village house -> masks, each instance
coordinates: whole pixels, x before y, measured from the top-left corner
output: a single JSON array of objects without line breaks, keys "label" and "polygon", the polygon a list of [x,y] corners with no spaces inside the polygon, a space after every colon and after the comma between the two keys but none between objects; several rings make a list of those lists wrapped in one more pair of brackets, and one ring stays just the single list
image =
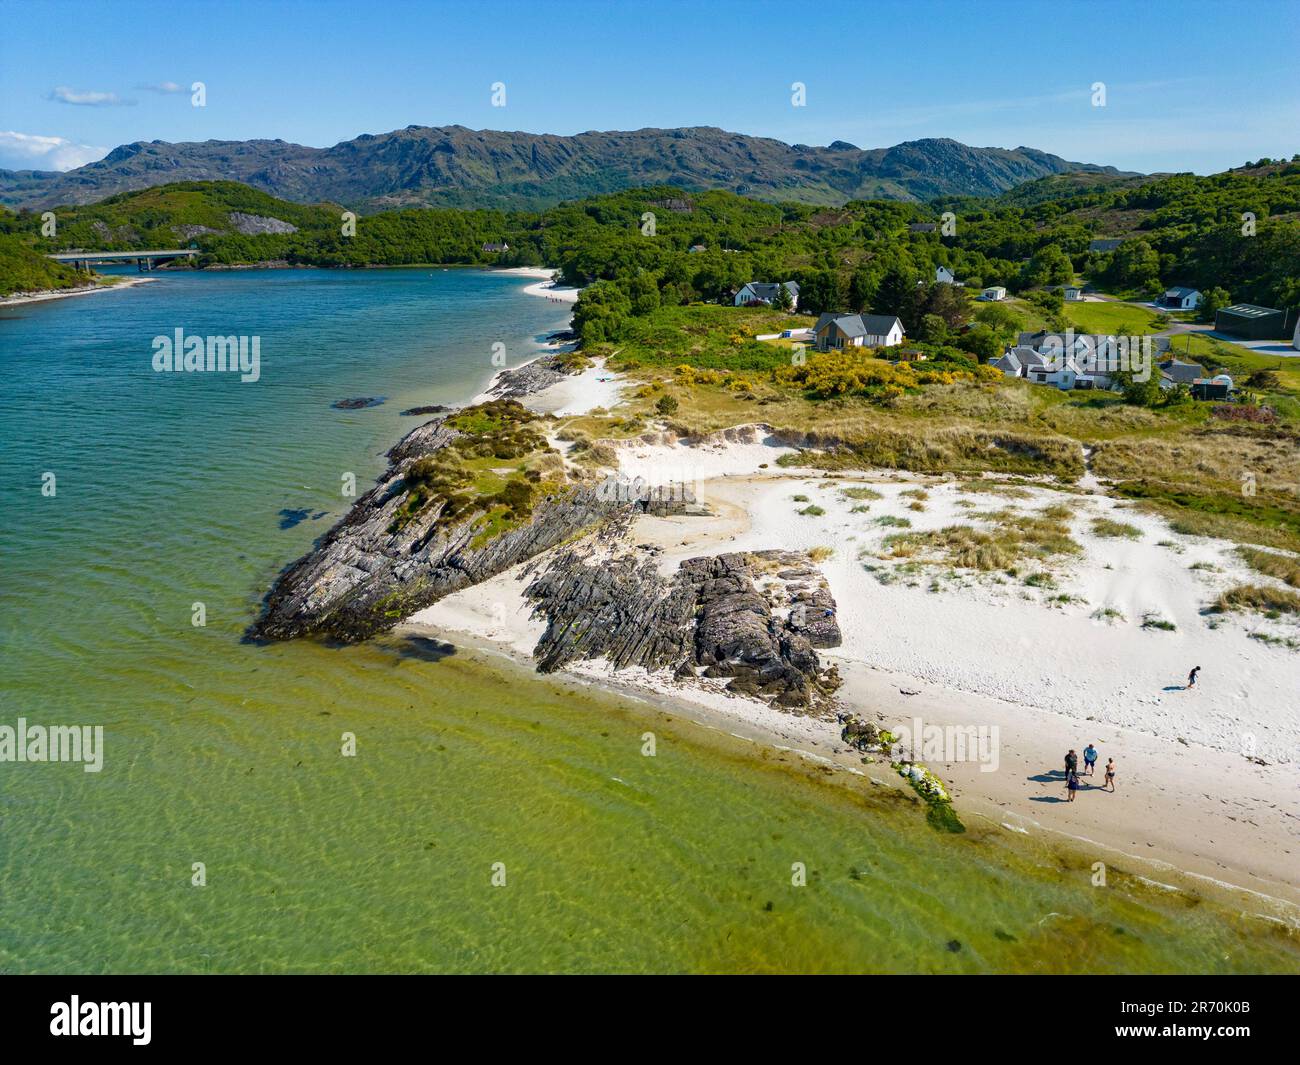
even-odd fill
[{"label": "village house", "polygon": [[955,276],[952,270],[945,266],[939,265],[935,271],[935,283],[955,284]]},{"label": "village house", "polygon": [[1166,290],[1158,302],[1160,306],[1178,310],[1192,310],[1198,308],[1202,298],[1199,290],[1180,286],[1176,286]]},{"label": "village house", "polygon": [[927,233],[937,231],[938,227],[938,223],[913,223],[908,226],[909,232],[916,233]]},{"label": "village house", "polygon": [[1205,378],[1206,374],[1205,368],[1197,363],[1182,361],[1175,358],[1171,358],[1159,363],[1159,370],[1161,374],[1161,387],[1167,389],[1182,385],[1191,386],[1195,381]]},{"label": "village house", "polygon": [[1064,300],[1068,302],[1077,302],[1083,300],[1083,292],[1082,288],[1075,286],[1065,286],[1062,291]]},{"label": "village house", "polygon": [[482,253],[496,254],[508,251],[509,247],[508,243],[502,242],[484,242],[481,247]]},{"label": "village house", "polygon": [[1000,301],[1006,299],[1007,291],[1005,287],[993,286],[984,289],[979,298],[985,301]]},{"label": "village house", "polygon": [[784,288],[790,297],[789,309],[793,310],[797,307],[799,290],[798,282],[789,281],[780,283],[749,282],[735,295],[734,306],[754,306],[759,305],[772,306],[777,300],[780,288]]},{"label": "village house", "polygon": [[819,318],[814,328],[816,350],[823,352],[851,347],[886,347],[901,344],[904,334],[902,323],[897,316],[862,314],[847,315],[825,312]]}]

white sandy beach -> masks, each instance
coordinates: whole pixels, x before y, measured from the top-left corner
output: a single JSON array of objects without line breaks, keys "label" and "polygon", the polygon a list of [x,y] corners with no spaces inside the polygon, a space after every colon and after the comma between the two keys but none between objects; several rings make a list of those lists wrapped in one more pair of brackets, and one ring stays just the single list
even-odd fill
[{"label": "white sandy beach", "polygon": [[537,283],[526,287],[524,291],[528,294],[547,298],[566,303],[576,303],[581,288],[558,285],[555,280],[556,271],[549,268],[515,267],[501,269],[496,272],[528,278],[538,279]]},{"label": "white sandy beach", "polygon": [[122,289],[159,280],[155,277],[121,278],[112,285],[93,284],[67,289],[45,290],[27,293],[17,293],[0,299],[0,307],[47,301]]},{"label": "white sandy beach", "polygon": [[[845,708],[894,729],[919,717],[925,725],[998,728],[997,768],[986,772],[977,761],[929,761],[930,768],[949,784],[958,813],[1008,831],[1065,838],[1105,862],[1139,863],[1150,878],[1194,887],[1220,883],[1300,905],[1300,797],[1294,778],[1300,758],[1300,652],[1253,637],[1296,638],[1295,624],[1253,615],[1211,615],[1202,611],[1227,586],[1271,581],[1247,568],[1227,541],[1176,534],[1163,521],[1110,496],[1089,476],[1073,492],[1019,484],[1010,496],[962,491],[960,480],[891,470],[843,474],[776,466],[785,448],[763,427],[747,425],[689,444],[664,431],[617,446],[621,473],[653,482],[688,481],[711,512],[709,516],[638,517],[627,539],[660,547],[664,573],[694,555],[733,550],[830,548],[821,566],[835,596],[844,645],[821,653],[841,669]],[[837,722],[793,715],[721,690],[722,681],[683,685],[668,677],[586,661],[568,672],[614,690],[641,692],[708,726],[898,786],[899,779],[882,759],[868,762],[841,741]],[[972,514],[1014,507],[1027,514],[1063,502],[1082,553],[1045,564],[1031,563],[1016,578],[890,558],[883,540],[898,528],[877,520],[907,520],[916,532],[981,521]],[[408,624],[448,636],[466,636],[527,660],[544,628],[524,598],[522,565],[418,612]],[[569,415],[614,406],[623,383],[598,365],[524,401],[536,410]],[[1086,779],[1075,803],[1064,802],[1063,755],[1092,743],[1118,766],[1116,793],[1101,791],[1101,776]],[[1097,537],[1090,524],[1102,516],[1137,528],[1138,539]],[[1023,579],[1036,569],[1050,570],[1054,587],[1028,586]],[[1300,911],[1259,900],[1257,907],[1300,923]],[[881,498],[857,500],[842,492],[852,486],[871,488]],[[1188,669],[1203,667],[1196,690],[1183,690]],[[1172,630],[1143,626],[1144,618],[1174,625]],[[798,514],[812,503],[825,513]]]},{"label": "white sandy beach", "polygon": [[[998,726],[1000,737],[998,770],[984,773],[976,762],[930,763],[952,789],[958,810],[1017,832],[1060,834],[1098,852],[1100,860],[1139,860],[1171,877],[1178,871],[1300,903],[1300,797],[1294,785],[1300,745],[1300,653],[1250,636],[1295,637],[1295,626],[1252,615],[1203,615],[1204,606],[1231,584],[1269,582],[1246,567],[1229,542],[1176,534],[1163,522],[1095,489],[1076,492],[1020,486],[1025,498],[961,492],[958,480],[889,471],[843,475],[777,467],[782,448],[761,427],[742,427],[689,446],[665,433],[618,447],[621,471],[652,482],[691,481],[713,516],[638,517],[628,539],[662,546],[665,572],[692,555],[729,550],[830,547],[834,554],[821,564],[837,602],[844,646],[822,653],[841,667],[846,708],[894,728],[919,715],[926,724]],[[890,527],[875,524],[883,516],[908,519],[915,531],[974,521],[970,513],[1015,506],[1027,513],[1063,501],[1071,510],[1072,534],[1085,550],[1052,565],[1055,588],[1030,587],[1020,579],[879,558]],[[861,756],[840,741],[838,724],[783,713],[756,701],[631,670],[612,675],[604,663],[586,663],[570,672],[691,705],[707,723],[884,780],[893,779],[886,764],[862,765]],[[528,658],[543,628],[523,598],[517,569],[447,598],[411,618],[414,625],[488,641]],[[1075,804],[1065,803],[1060,768],[1066,749],[1081,751],[1091,741],[1118,765],[1116,794],[1085,786]],[[526,403],[571,414],[613,402],[598,371],[566,381],[562,405],[542,393]],[[1099,538],[1090,531],[1096,517],[1108,517],[1140,529],[1140,540]],[[842,495],[852,485],[868,486],[882,497],[864,502]],[[821,516],[801,516],[798,494],[825,511]],[[1196,690],[1182,690],[1191,666],[1204,667]],[[920,511],[901,493],[918,489],[929,493]],[[1143,627],[1144,617],[1170,622],[1174,631]]]}]

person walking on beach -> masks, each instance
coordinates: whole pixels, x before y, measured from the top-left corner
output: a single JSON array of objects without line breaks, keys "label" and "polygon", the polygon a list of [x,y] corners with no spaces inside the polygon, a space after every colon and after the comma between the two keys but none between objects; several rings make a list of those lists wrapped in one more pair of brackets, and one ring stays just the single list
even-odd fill
[{"label": "person walking on beach", "polygon": [[1079,785],[1078,774],[1073,771],[1069,771],[1067,779],[1068,802],[1074,802]]},{"label": "person walking on beach", "polygon": [[1084,775],[1094,775],[1095,769],[1095,764],[1098,759],[1099,753],[1091,742],[1083,752],[1085,768]]},{"label": "person walking on beach", "polygon": [[1067,777],[1077,771],[1078,760],[1077,755],[1074,749],[1070,749],[1067,753],[1064,760],[1065,769]]},{"label": "person walking on beach", "polygon": [[1111,792],[1115,792],[1115,764],[1113,758],[1110,758],[1105,769],[1105,776],[1104,780],[1105,788]]},{"label": "person walking on beach", "polygon": [[1187,690],[1189,690],[1195,687],[1197,676],[1201,669],[1199,665],[1191,670],[1188,676]]}]

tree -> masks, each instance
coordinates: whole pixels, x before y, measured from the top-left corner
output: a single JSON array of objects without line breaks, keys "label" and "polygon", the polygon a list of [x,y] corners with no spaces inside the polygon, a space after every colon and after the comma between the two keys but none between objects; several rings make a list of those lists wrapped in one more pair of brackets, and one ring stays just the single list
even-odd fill
[{"label": "tree", "polygon": [[1019,285],[1021,289],[1053,285],[1068,285],[1074,281],[1074,268],[1072,262],[1062,249],[1054,244],[1047,244],[1034,253],[1021,270]]},{"label": "tree", "polygon": [[848,306],[854,312],[861,312],[868,309],[874,302],[877,292],[876,284],[873,276],[864,268],[858,267],[851,275],[848,288]]},{"label": "tree", "polygon": [[972,353],[985,362],[997,358],[1002,352],[1005,345],[987,325],[977,324],[955,338],[955,343],[964,350]]},{"label": "tree", "polygon": [[792,296],[785,283],[778,282],[776,294],[772,304],[774,308],[787,313],[793,309],[794,303]]},{"label": "tree", "polygon": [[921,319],[918,336],[919,340],[926,343],[940,344],[944,343],[948,335],[948,325],[940,315],[934,314],[925,314]]},{"label": "tree", "polygon": [[[878,287],[872,306],[879,313],[896,315],[908,326],[915,306],[916,280],[914,273],[899,266],[893,266],[885,273]],[[912,327],[917,324],[912,320]]]},{"label": "tree", "polygon": [[976,321],[987,326],[1001,339],[1008,340],[1017,334],[1024,325],[1024,319],[1012,309],[999,303],[990,303],[980,308],[975,315]]},{"label": "tree", "polygon": [[1213,322],[1218,310],[1231,305],[1231,299],[1229,293],[1221,287],[1213,287],[1203,292],[1201,301],[1198,310],[1198,319],[1203,322]]}]

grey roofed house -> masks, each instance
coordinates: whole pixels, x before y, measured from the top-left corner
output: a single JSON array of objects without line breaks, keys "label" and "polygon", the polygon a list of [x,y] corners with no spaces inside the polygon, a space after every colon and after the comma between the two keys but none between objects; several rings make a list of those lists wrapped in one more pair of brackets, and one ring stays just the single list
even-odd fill
[{"label": "grey roofed house", "polygon": [[1191,384],[1196,380],[1204,378],[1206,374],[1205,368],[1196,363],[1186,362],[1175,359],[1169,359],[1159,364],[1162,376],[1176,384]]},{"label": "grey roofed house", "polygon": [[998,359],[993,361],[989,364],[1005,373],[1023,377],[1030,369],[1046,367],[1047,361],[1042,354],[1028,346],[1017,346],[1008,350]]},{"label": "grey roofed house", "polygon": [[780,285],[784,286],[791,296],[796,301],[799,294],[799,284],[794,281],[779,283],[772,283],[750,282],[745,287],[752,295],[753,299],[768,302],[774,301],[778,295]]},{"label": "grey roofed house", "polygon": [[1119,238],[1102,238],[1089,241],[1089,252],[1109,252],[1114,250],[1124,241]]},{"label": "grey roofed house", "polygon": [[909,232],[922,233],[935,232],[938,228],[938,223],[913,223],[908,226]]},{"label": "grey roofed house", "polygon": [[819,318],[814,331],[820,331],[827,323],[834,322],[845,335],[850,337],[872,335],[887,335],[899,319],[895,316],[867,314],[843,315],[830,312],[824,312]]},{"label": "grey roofed house", "polygon": [[900,339],[904,332],[900,319],[896,316],[868,314],[836,314],[832,312],[822,312],[814,328],[818,349],[824,351],[839,344],[831,344],[835,332],[847,341],[862,340],[868,337],[886,337],[897,327]]}]

